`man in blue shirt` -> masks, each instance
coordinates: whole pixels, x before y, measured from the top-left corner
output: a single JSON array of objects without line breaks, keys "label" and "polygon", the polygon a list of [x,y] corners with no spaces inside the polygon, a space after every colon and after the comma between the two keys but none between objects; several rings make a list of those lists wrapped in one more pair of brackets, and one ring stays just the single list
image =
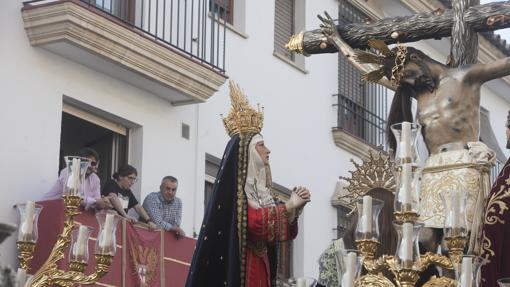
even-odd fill
[{"label": "man in blue shirt", "polygon": [[175,196],[178,188],[178,180],[172,176],[165,176],[162,180],[159,192],[152,192],[144,199],[143,206],[153,222],[164,230],[174,232],[177,238],[185,236],[185,232],[180,227],[182,215],[182,203],[181,199]]}]

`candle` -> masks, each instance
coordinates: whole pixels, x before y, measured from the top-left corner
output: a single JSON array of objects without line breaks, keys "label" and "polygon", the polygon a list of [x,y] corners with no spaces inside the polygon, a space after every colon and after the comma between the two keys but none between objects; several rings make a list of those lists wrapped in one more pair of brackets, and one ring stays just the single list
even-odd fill
[{"label": "candle", "polygon": [[298,278],[296,284],[297,282],[296,287],[306,287],[306,283],[305,278]]},{"label": "candle", "polygon": [[413,224],[409,223],[404,223],[402,227],[403,229],[403,237],[401,243],[401,257],[402,261],[412,261],[413,259]]},{"label": "candle", "polygon": [[354,278],[352,274],[350,273],[344,273],[343,278],[342,276],[341,285],[339,286],[346,287],[354,287]]},{"label": "candle", "polygon": [[347,256],[346,267],[346,272],[351,273],[353,276],[355,273],[356,265],[356,261],[357,255],[355,252],[348,252]]},{"label": "candle", "polygon": [[462,270],[460,284],[461,282],[461,287],[471,287],[472,285],[472,277],[473,273],[472,264],[472,258],[470,257],[464,257],[462,261]]},{"label": "candle", "polygon": [[368,233],[372,231],[372,197],[365,195],[363,198],[363,206],[361,222],[362,226],[361,227],[363,233]]},{"label": "candle", "polygon": [[15,280],[16,286],[21,287],[25,286],[27,276],[26,274],[26,270],[18,267]]},{"label": "candle", "polygon": [[70,189],[71,195],[77,195],[77,190],[79,181],[80,173],[80,159],[76,158],[72,158],[71,168],[71,172],[68,179],[67,183],[67,187]]},{"label": "candle", "polygon": [[410,158],[411,156],[411,123],[409,122],[404,122],[406,121],[402,122],[401,138],[400,145],[400,157],[403,158]]},{"label": "candle", "polygon": [[458,191],[454,191],[453,193],[452,191],[451,202],[452,207],[451,210],[451,225],[452,229],[459,228],[460,226],[460,212],[461,214],[460,205],[460,195]]},{"label": "candle", "polygon": [[73,254],[75,258],[84,259],[85,255],[85,251],[88,243],[88,239],[87,234],[88,230],[87,226],[81,225],[79,227],[78,236],[75,244],[73,248]]},{"label": "candle", "polygon": [[34,219],[35,209],[35,202],[33,201],[27,201],[26,205],[25,206],[25,216],[24,221],[21,225],[21,228],[22,238],[24,238],[32,234],[33,230]]},{"label": "candle", "polygon": [[[411,190],[412,191],[411,185],[412,165],[407,163],[402,165],[401,180],[402,183],[400,187],[401,199],[402,204],[405,205],[410,205],[412,202]],[[403,210],[401,211],[405,211],[407,210]]]},{"label": "candle", "polygon": [[354,287],[354,282],[356,270],[356,262],[357,254],[353,252],[349,252],[347,255],[346,263],[345,272],[342,278],[341,285],[343,287]]},{"label": "candle", "polygon": [[100,243],[100,247],[104,249],[105,248],[110,247],[112,243],[113,230],[114,218],[115,215],[109,212],[106,216],[104,224],[102,241]]}]

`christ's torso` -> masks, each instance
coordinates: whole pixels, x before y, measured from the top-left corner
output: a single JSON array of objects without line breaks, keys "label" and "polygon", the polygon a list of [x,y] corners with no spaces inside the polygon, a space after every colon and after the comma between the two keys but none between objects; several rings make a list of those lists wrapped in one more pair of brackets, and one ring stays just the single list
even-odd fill
[{"label": "christ's torso", "polygon": [[426,91],[417,95],[418,107],[417,114],[417,118],[423,129],[425,142],[431,154],[435,154],[441,152],[447,144],[456,144],[455,146],[464,146],[467,142],[478,141],[479,133],[479,86],[463,83],[464,72],[456,69],[451,71],[444,77],[440,81],[438,88],[432,92]]}]

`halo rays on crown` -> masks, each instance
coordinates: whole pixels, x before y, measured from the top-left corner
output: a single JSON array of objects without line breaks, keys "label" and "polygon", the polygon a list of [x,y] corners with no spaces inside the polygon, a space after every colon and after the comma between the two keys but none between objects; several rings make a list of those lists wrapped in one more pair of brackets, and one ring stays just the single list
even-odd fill
[{"label": "halo rays on crown", "polygon": [[345,180],[350,184],[345,188],[347,191],[346,195],[338,197],[345,202],[346,202],[348,206],[354,209],[357,200],[363,197],[366,193],[375,188],[382,188],[394,193],[396,186],[393,173],[392,163],[389,158],[381,152],[375,155],[371,151],[369,154],[369,158],[363,161],[361,165],[357,163],[351,158],[351,162],[355,165],[355,171],[348,171],[351,173],[351,177],[339,177]]},{"label": "halo rays on crown", "polygon": [[229,85],[231,102],[231,110],[227,116],[222,118],[226,131],[230,137],[237,134],[256,133],[260,133],[263,126],[263,108],[261,109],[257,104],[257,109],[255,109],[250,106],[247,98],[237,84],[232,81],[229,81]]}]

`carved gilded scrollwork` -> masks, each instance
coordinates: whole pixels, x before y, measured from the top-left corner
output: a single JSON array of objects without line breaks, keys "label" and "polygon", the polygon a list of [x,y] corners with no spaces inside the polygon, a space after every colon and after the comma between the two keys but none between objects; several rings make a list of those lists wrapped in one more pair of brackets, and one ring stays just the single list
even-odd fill
[{"label": "carved gilded scrollwork", "polygon": [[454,280],[446,277],[439,277],[433,276],[432,278],[423,285],[423,287],[456,287],[457,285],[457,281]]},{"label": "carved gilded scrollwork", "polygon": [[361,277],[360,278],[357,282],[357,286],[370,287],[395,287],[395,285],[388,279],[380,274],[368,274]]},{"label": "carved gilded scrollwork", "polygon": [[453,269],[453,265],[451,260],[448,257],[440,255],[435,253],[427,252],[427,253],[421,256],[421,266],[420,271],[427,269],[429,265],[434,264],[442,268],[451,269]]}]

